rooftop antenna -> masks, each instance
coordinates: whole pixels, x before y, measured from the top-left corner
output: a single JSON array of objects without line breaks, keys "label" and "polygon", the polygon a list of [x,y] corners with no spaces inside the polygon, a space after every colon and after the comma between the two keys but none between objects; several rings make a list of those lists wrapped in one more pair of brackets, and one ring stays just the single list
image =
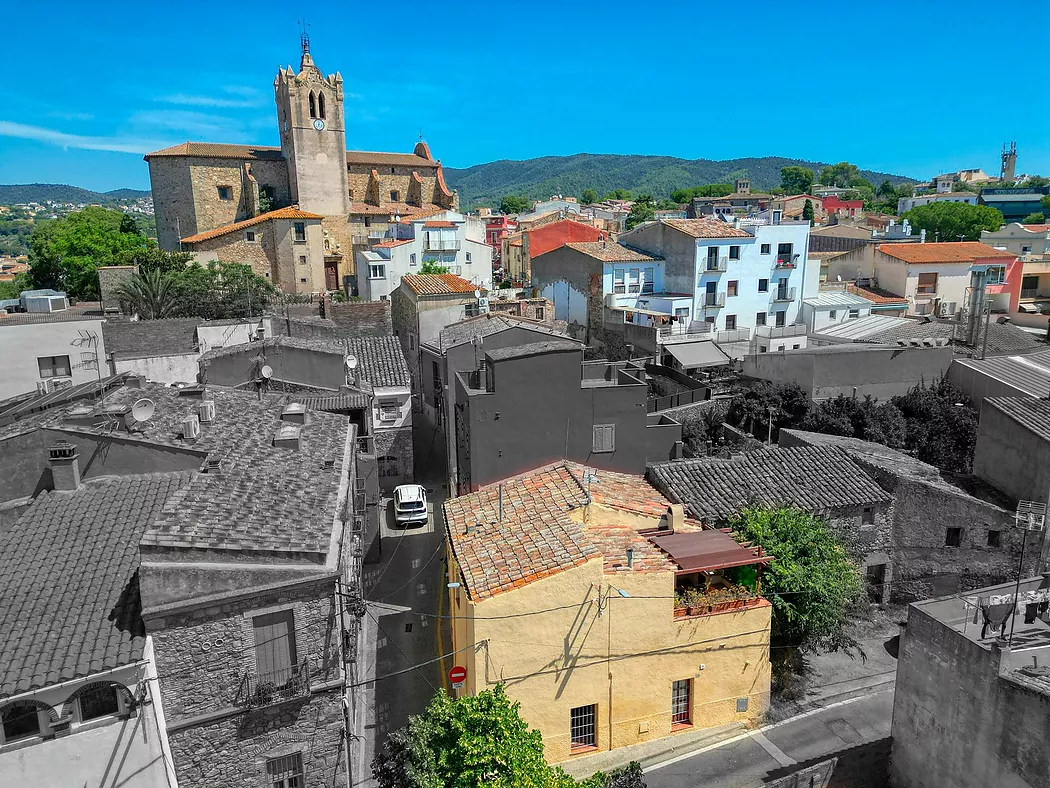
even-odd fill
[{"label": "rooftop antenna", "polygon": [[308,25],[303,18],[299,18],[298,23],[300,34],[301,47],[304,54],[309,53],[309,44],[310,40],[307,31]]}]

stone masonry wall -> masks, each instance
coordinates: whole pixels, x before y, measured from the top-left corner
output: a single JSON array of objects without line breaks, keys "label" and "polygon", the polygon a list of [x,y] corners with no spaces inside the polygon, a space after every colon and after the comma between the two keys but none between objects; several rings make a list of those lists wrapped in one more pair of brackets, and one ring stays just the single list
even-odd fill
[{"label": "stone masonry wall", "polygon": [[[387,492],[400,484],[412,482],[414,475],[414,453],[412,431],[411,427],[387,430],[376,430],[375,435],[376,453],[378,457],[395,457],[397,461],[378,462],[381,488]],[[436,445],[434,451],[441,451],[441,447]]]},{"label": "stone masonry wall", "polygon": [[192,245],[195,252],[214,252],[219,261],[224,262],[249,264],[254,272],[277,285],[273,277],[277,262],[273,221],[265,221],[250,227],[256,234],[256,242],[249,242],[245,240],[244,232],[230,233]]}]

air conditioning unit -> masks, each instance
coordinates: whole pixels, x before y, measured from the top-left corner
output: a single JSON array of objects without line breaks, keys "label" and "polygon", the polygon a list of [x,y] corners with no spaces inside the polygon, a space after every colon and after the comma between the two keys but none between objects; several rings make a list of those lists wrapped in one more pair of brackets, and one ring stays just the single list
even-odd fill
[{"label": "air conditioning unit", "polygon": [[50,392],[50,381],[47,379],[37,381],[36,386],[36,390],[38,395],[46,394]]},{"label": "air conditioning unit", "polygon": [[200,421],[197,415],[193,415],[186,418],[182,423],[182,428],[183,438],[187,440],[196,440],[200,435]]},{"label": "air conditioning unit", "polygon": [[950,301],[940,301],[938,305],[937,315],[942,318],[953,317],[957,310],[957,303]]},{"label": "air conditioning unit", "polygon": [[72,388],[73,384],[72,378],[52,378],[50,381],[51,387],[51,391],[55,391],[65,389]]},{"label": "air conditioning unit", "polygon": [[212,422],[215,418],[216,410],[215,402],[211,400],[206,400],[201,402],[198,409],[199,413],[199,422],[206,423]]}]

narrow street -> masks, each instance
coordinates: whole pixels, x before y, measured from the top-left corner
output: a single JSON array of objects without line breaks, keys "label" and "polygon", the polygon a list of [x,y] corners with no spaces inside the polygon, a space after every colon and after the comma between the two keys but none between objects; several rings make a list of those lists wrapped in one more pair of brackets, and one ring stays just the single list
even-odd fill
[{"label": "narrow street", "polygon": [[381,523],[381,561],[364,566],[364,581],[369,612],[365,617],[361,677],[376,680],[363,688],[365,711],[359,734],[360,762],[354,785],[372,785],[369,764],[389,733],[406,724],[409,716],[421,712],[444,681],[439,655],[442,642],[447,650],[450,640],[448,624],[439,617],[445,599],[442,504],[447,494],[443,436],[431,426],[419,412],[414,414],[415,481],[426,487],[432,515],[427,525],[399,529],[394,522],[392,501],[385,498]]},{"label": "narrow street", "polygon": [[862,697],[841,702],[765,729],[753,732],[701,751],[649,767],[644,771],[647,788],[754,788],[775,779],[787,776],[799,769],[832,758],[838,759],[831,785],[853,788],[885,788],[888,784],[887,772],[893,693],[892,687]]}]

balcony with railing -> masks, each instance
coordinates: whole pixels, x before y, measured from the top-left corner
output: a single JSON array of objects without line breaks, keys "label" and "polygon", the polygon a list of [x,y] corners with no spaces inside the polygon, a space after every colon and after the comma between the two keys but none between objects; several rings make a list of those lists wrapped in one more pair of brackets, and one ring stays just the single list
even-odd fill
[{"label": "balcony with railing", "polygon": [[790,302],[796,300],[796,287],[792,286],[793,287],[781,287],[774,289],[772,297],[773,301],[778,302]]},{"label": "balcony with railing", "polygon": [[725,304],[726,293],[704,293],[702,297],[702,306],[705,308],[723,308]]},{"label": "balcony with railing", "polygon": [[285,668],[263,673],[247,672],[242,676],[234,704],[246,708],[257,708],[308,696],[310,692],[309,679],[309,669],[307,660]]},{"label": "balcony with railing", "polygon": [[777,254],[774,265],[775,269],[793,269],[797,266],[799,255],[797,254]]},{"label": "balcony with railing", "polygon": [[450,238],[438,238],[427,233],[424,244],[424,248],[428,251],[459,251],[461,248],[461,243],[458,239]]},{"label": "balcony with railing", "polygon": [[790,325],[780,326],[759,326],[755,328],[755,338],[781,338],[801,336],[808,334],[808,328],[806,324],[799,323]]},{"label": "balcony with railing", "polygon": [[701,274],[716,274],[725,273],[728,269],[728,257],[721,257],[716,259],[712,258],[708,258],[704,261],[704,265]]},{"label": "balcony with railing", "polygon": [[719,585],[711,584],[706,591],[695,587],[683,586],[675,589],[674,619],[712,615],[742,610],[766,604],[758,590],[741,585],[729,583]]}]

